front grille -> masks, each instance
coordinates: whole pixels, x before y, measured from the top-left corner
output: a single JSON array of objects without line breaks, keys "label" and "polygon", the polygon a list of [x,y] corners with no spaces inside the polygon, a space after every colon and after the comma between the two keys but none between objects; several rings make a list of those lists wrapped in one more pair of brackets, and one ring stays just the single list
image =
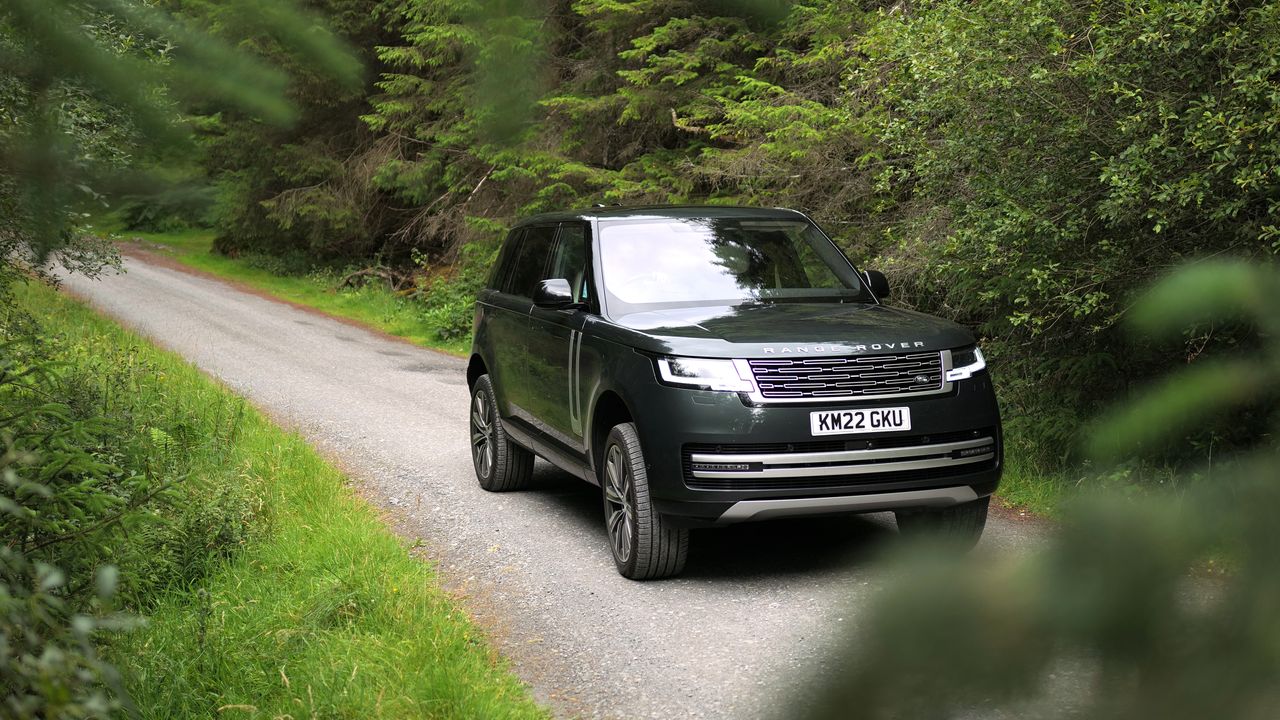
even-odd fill
[{"label": "front grille", "polygon": [[818,398],[831,399],[902,395],[935,392],[943,388],[942,354],[938,352],[921,352],[897,355],[752,359],[748,361],[761,396],[767,399],[795,399]]}]

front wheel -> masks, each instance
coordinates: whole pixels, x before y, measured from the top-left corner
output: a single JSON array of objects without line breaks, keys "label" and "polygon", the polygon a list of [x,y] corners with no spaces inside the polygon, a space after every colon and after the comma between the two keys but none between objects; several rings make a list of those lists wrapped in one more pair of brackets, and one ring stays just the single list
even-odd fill
[{"label": "front wheel", "polygon": [[980,539],[984,530],[988,513],[989,497],[985,497],[978,500],[942,508],[895,511],[895,516],[900,533],[909,536],[931,536],[952,544],[962,550],[968,550],[975,546]]},{"label": "front wheel", "polygon": [[482,375],[475,383],[472,390],[470,422],[471,449],[476,476],[481,487],[489,492],[501,492],[521,489],[527,485],[532,476],[533,453],[511,441],[506,433],[498,412],[491,381],[488,375]]},{"label": "front wheel", "polygon": [[614,427],[608,435],[599,478],[603,492],[606,526],[614,560],[620,574],[632,580],[660,579],[676,575],[683,570],[688,554],[688,529],[672,527],[652,506],[646,468],[634,423],[623,423]]}]

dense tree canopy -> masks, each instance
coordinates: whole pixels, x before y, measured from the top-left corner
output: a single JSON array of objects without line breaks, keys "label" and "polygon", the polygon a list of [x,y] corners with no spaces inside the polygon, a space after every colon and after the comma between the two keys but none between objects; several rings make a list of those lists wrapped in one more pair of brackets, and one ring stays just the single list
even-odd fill
[{"label": "dense tree canopy", "polygon": [[[215,127],[208,166],[221,185],[221,248],[346,258],[464,260],[459,282],[430,297],[444,337],[467,332],[468,299],[503,227],[520,214],[593,203],[702,202],[783,205],[807,211],[836,236],[857,263],[889,269],[900,302],[959,319],[982,332],[1002,373],[1003,397],[1020,450],[1056,462],[1072,452],[1081,414],[1169,366],[1238,341],[1229,328],[1196,334],[1185,349],[1140,347],[1111,330],[1138,287],[1181,260],[1224,253],[1253,258],[1273,256],[1279,245],[1280,8],[1274,3],[1189,0],[1149,4],[1085,0],[938,0],[904,3],[615,1],[328,0],[316,5],[365,56],[369,69],[365,93],[336,93],[295,64],[292,86],[304,119],[287,132],[224,114]],[[1060,382],[1052,399],[1041,390],[1048,377]]]},{"label": "dense tree canopy", "polygon": [[[0,192],[2,250],[64,248],[67,259],[100,260],[100,249],[79,241],[73,209],[116,192],[121,168],[142,166],[180,182],[176,190],[126,209],[130,222],[213,222],[222,252],[284,255],[292,266],[334,261],[453,266],[451,280],[429,286],[424,310],[443,339],[466,336],[471,297],[504,227],[524,213],[595,203],[701,202],[782,205],[806,211],[832,233],[857,263],[889,270],[898,302],[963,321],[980,331],[995,363],[1013,441],[1021,455],[1056,464],[1074,453],[1081,418],[1169,367],[1242,342],[1231,325],[1189,331],[1183,348],[1134,343],[1113,330],[1138,288],[1182,260],[1220,254],[1270,259],[1280,247],[1280,89],[1280,7],[1270,2],[1199,0],[1141,3],[1095,0],[939,0],[887,3],[648,0],[313,0],[306,15],[283,10],[268,23],[254,3],[171,0],[155,5],[101,1],[86,3],[15,3],[0,16],[3,57]],[[1249,421],[1209,431],[1231,442],[1256,435],[1258,427]],[[355,50],[362,72],[317,31],[320,24]],[[194,134],[199,143],[158,152],[156,140]]]}]

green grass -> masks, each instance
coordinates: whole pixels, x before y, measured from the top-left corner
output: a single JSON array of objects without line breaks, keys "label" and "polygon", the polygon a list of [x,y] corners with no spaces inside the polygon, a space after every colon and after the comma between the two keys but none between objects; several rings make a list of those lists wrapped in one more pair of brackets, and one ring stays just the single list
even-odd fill
[{"label": "green grass", "polygon": [[1061,470],[1048,470],[1039,467],[1016,454],[1010,453],[1005,456],[1005,466],[997,496],[998,500],[1007,506],[1024,509],[1038,515],[1050,517],[1058,516],[1063,505],[1077,490],[1077,484]]},{"label": "green grass", "polygon": [[[498,659],[473,624],[440,587],[432,569],[390,532],[375,512],[349,489],[343,476],[297,435],[282,430],[176,356],[160,350],[81,305],[41,285],[19,287],[14,300],[71,349],[63,359],[79,369],[129,363],[138,369],[138,385],[125,401],[141,422],[164,424],[186,444],[173,458],[185,472],[180,502],[207,502],[186,515],[222,521],[218,499],[228,494],[250,498],[247,511],[234,515],[235,525],[251,524],[230,549],[170,548],[174,556],[193,555],[207,566],[189,580],[145,599],[146,626],[110,641],[107,654],[120,668],[143,717],[154,718],[383,718],[547,718]],[[121,560],[126,585],[133,569]],[[143,532],[128,542],[144,542]]]},{"label": "green grass", "polygon": [[159,233],[120,231],[114,221],[109,218],[97,224],[98,231],[117,235],[126,240],[137,238],[145,241],[148,250],[167,256],[189,267],[220,277],[240,282],[282,299],[310,307],[332,315],[356,321],[418,345],[458,355],[469,353],[469,343],[464,340],[440,340],[424,314],[422,305],[401,297],[384,286],[372,284],[357,288],[336,289],[337,276],[331,274],[281,275],[243,260],[232,258],[212,252],[213,230],[199,230]]}]

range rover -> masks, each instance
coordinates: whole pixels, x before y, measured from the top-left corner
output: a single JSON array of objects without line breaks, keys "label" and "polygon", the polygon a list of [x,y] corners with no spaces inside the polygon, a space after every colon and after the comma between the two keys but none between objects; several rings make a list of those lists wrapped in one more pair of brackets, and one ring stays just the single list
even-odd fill
[{"label": "range rover", "polygon": [[980,537],[1002,469],[1001,425],[990,375],[972,333],[954,322],[883,304],[890,291],[883,273],[858,270],[824,232],[802,213],[783,209],[665,206],[632,208],[612,207],[533,216],[512,228],[476,304],[473,348],[467,372],[472,457],[480,487],[497,493],[527,486],[535,455],[600,488],[606,533],[616,567],[628,579],[652,579],[679,574],[687,560],[690,528],[807,515],[893,511],[903,533],[937,532],[971,545]]}]

